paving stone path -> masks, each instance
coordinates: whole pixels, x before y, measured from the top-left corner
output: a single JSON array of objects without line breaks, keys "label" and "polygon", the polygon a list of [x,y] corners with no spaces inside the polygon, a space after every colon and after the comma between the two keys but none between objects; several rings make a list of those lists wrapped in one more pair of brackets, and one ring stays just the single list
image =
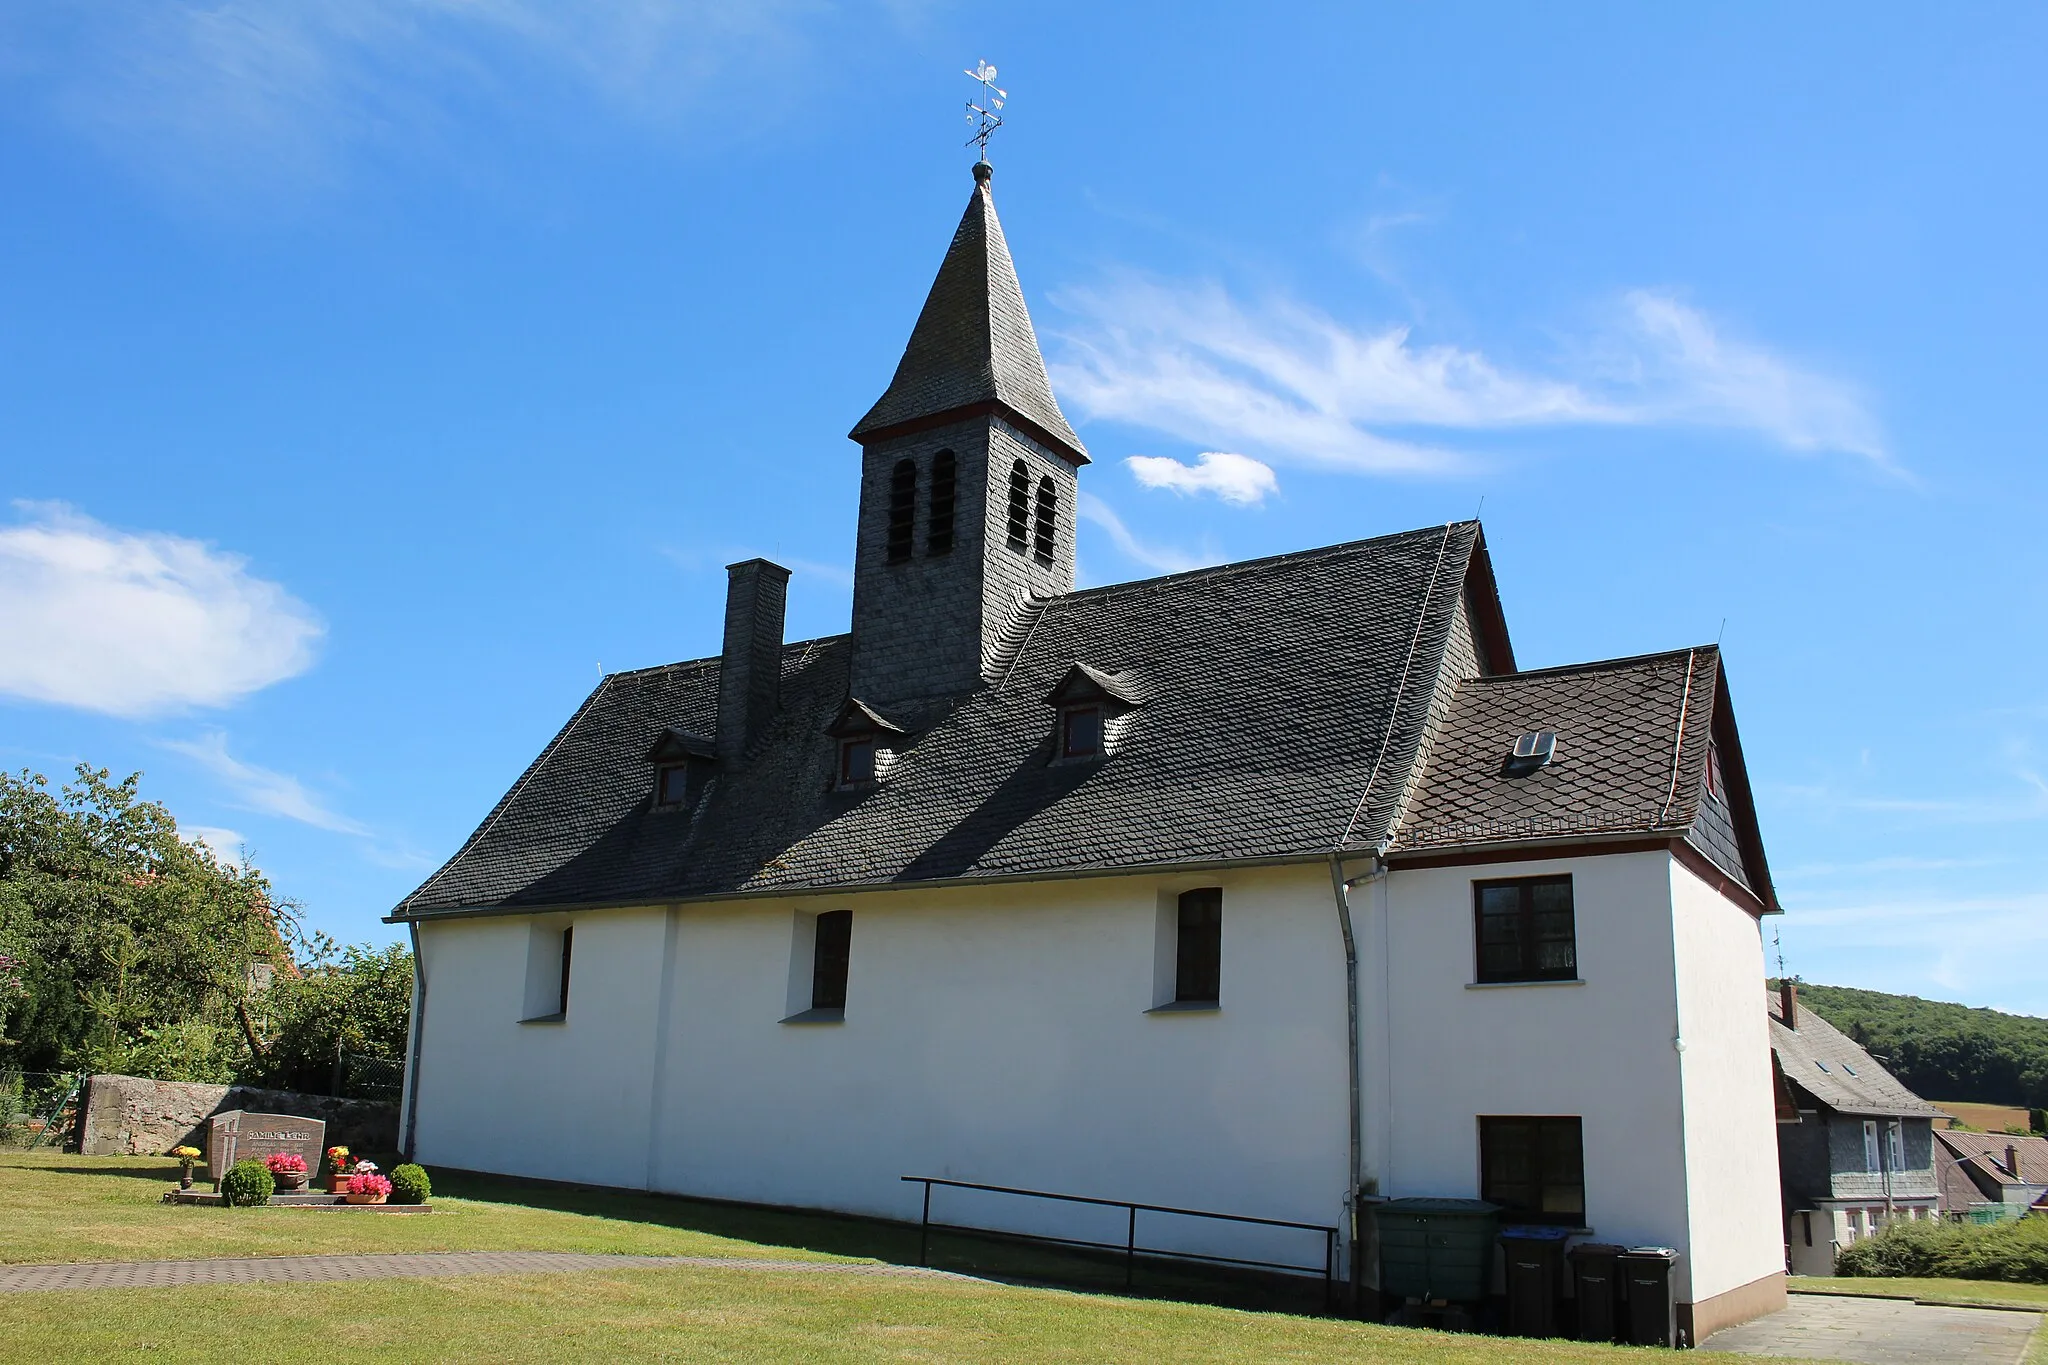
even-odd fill
[{"label": "paving stone path", "polygon": [[667,1267],[920,1278],[966,1281],[973,1277],[925,1268],[878,1264],[707,1257],[533,1252],[451,1252],[439,1253],[292,1256],[282,1257],[0,1266],[0,1292],[140,1288],[271,1282],[324,1282],[403,1277],[574,1272],[636,1267]]},{"label": "paving stone path", "polygon": [[1859,1365],[1926,1365],[1933,1361],[1951,1365],[2019,1365],[2030,1338],[2043,1319],[2040,1313],[1924,1305],[1907,1301],[1820,1295],[1794,1294],[1785,1310],[1714,1334],[1702,1346],[1702,1350],[1849,1362]]}]

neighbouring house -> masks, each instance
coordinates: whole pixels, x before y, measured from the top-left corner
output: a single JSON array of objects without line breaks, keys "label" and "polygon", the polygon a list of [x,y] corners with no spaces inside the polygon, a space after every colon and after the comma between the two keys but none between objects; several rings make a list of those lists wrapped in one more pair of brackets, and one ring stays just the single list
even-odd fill
[{"label": "neighbouring house", "polygon": [[[1354,1254],[1353,1214],[1390,1195],[1484,1196],[1519,1219],[1678,1250],[1679,1328],[1691,1339],[1784,1302],[1760,916],[1777,912],[1720,653],[1714,646],[1518,672],[1480,525],[1461,522],[1138,582],[1075,590],[1075,520],[1088,456],[1053,397],[983,166],[891,384],[852,432],[861,456],[850,632],[784,642],[785,569],[758,559],[732,565],[719,655],[606,676],[447,864],[392,912],[413,934],[418,972],[405,1121],[407,1150],[429,1164],[917,1220],[922,1176],[1332,1226],[1366,1286],[1377,1265]],[[1322,1263],[1321,1235],[1146,1216],[1140,1240],[1163,1251]],[[1125,1214],[939,1189],[935,1217],[1123,1242]]]},{"label": "neighbouring house", "polygon": [[2030,1212],[2048,1213],[2048,1138],[1944,1129],[1936,1132],[1936,1160],[1942,1212],[1952,1217],[1991,1221],[2024,1216]]},{"label": "neighbouring house", "polygon": [[1935,1125],[1948,1115],[1906,1088],[1859,1045],[1798,1001],[1796,983],[1788,979],[1766,997],[1773,1061],[1780,1082],[1778,1141],[1788,1265],[1794,1275],[1832,1275],[1838,1251],[1894,1220],[1935,1218],[1940,1206],[1936,1167]]}]

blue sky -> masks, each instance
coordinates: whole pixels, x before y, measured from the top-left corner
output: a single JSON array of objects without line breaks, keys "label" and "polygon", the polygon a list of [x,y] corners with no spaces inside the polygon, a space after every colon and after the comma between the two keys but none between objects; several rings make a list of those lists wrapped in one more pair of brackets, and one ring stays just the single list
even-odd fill
[{"label": "blue sky", "polygon": [[1722,639],[1782,899],[1785,961],[1803,976],[2048,1014],[2048,894],[2036,866],[2048,827],[2048,648],[2042,627],[2043,113],[2040,6],[1275,6],[542,4],[539,0],[352,0],[294,6],[111,0],[0,14],[0,764],[61,775],[76,761],[133,771],[191,827],[249,851],[319,927],[348,941],[389,938],[378,917],[456,846],[600,675],[715,651],[725,562],[758,552],[793,566],[791,637],[845,628],[857,453],[842,436],[884,386],[969,189],[962,68],[988,58],[1012,98],[992,152],[997,200],[1064,406],[1091,448],[1081,574],[1102,583],[1483,515],[1521,663],[1535,667]]}]

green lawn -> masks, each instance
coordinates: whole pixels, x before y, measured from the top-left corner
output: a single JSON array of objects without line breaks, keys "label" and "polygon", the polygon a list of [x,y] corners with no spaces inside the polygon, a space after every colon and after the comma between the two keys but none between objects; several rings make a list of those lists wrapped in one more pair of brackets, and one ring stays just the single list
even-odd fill
[{"label": "green lawn", "polygon": [[[1354,1361],[1437,1365],[1608,1362],[1646,1357],[1626,1348],[1465,1337],[1285,1313],[1004,1284],[816,1274],[623,1267],[609,1272],[372,1281],[329,1285],[262,1285],[0,1294],[0,1359],[97,1362],[140,1354],[162,1360],[558,1360],[669,1357],[708,1361]],[[916,1232],[887,1225],[604,1191],[582,1191],[457,1176],[437,1181],[434,1213],[409,1217],[166,1206],[156,1201],[176,1174],[167,1160],[0,1154],[0,1257],[14,1263],[420,1250],[555,1250],[845,1260],[913,1261]],[[1041,1252],[989,1251],[957,1240],[941,1263],[1017,1275]],[[1177,1292],[1153,1270],[1155,1293]]]},{"label": "green lawn", "polygon": [[2010,1305],[2048,1311],[2048,1285],[1960,1279],[1852,1277],[1793,1277],[1789,1283],[1796,1290],[1905,1298],[1945,1303]]}]

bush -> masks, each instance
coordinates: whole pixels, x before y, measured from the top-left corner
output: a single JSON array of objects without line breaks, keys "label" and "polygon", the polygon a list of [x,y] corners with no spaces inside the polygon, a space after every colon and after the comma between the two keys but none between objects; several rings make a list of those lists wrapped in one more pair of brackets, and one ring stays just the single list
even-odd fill
[{"label": "bush", "polygon": [[225,1174],[220,1184],[220,1191],[227,1206],[253,1206],[265,1204],[275,1191],[275,1179],[263,1160],[247,1159],[235,1163]]},{"label": "bush", "polygon": [[407,1163],[398,1166],[390,1172],[391,1192],[390,1201],[401,1204],[424,1204],[431,1196],[431,1183],[426,1171],[418,1164]]},{"label": "bush", "polygon": [[2048,1284],[2048,1219],[2028,1218],[1995,1224],[1896,1221],[1880,1233],[1843,1250],[1837,1258],[1837,1273],[1847,1276],[1932,1277]]}]

